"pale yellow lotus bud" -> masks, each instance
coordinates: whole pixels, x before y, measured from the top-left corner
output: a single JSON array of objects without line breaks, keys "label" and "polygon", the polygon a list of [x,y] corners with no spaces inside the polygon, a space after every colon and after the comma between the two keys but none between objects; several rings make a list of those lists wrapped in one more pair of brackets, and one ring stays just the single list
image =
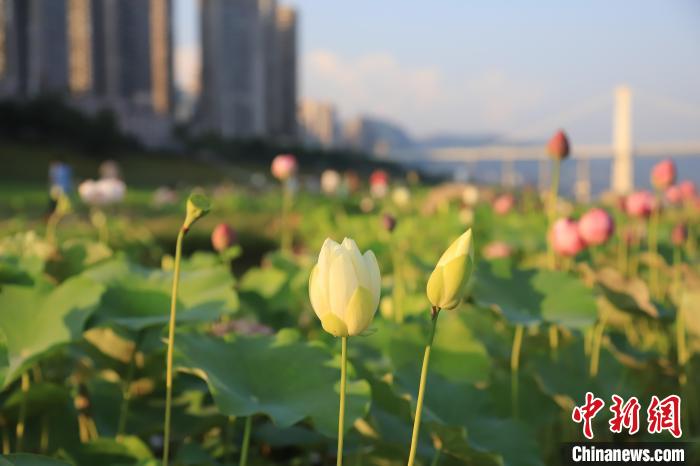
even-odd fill
[{"label": "pale yellow lotus bud", "polygon": [[312,270],[309,282],[309,293],[312,306],[324,329],[329,333],[337,337],[351,336],[360,334],[369,326],[377,309],[380,298],[380,272],[375,256],[370,249],[362,255],[353,239],[345,238],[341,245],[330,239],[326,239],[321,249],[317,263]]},{"label": "pale yellow lotus bud", "polygon": [[428,281],[427,288],[427,296],[433,306],[440,309],[453,309],[459,304],[464,289],[473,269],[474,260],[473,255],[472,232],[470,228],[450,245],[440,258]]}]

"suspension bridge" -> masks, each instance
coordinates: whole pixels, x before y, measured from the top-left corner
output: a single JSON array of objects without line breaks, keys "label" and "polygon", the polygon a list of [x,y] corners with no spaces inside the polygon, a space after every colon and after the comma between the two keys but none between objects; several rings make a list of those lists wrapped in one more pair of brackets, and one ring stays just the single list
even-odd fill
[{"label": "suspension bridge", "polygon": [[[576,195],[581,200],[587,201],[590,197],[590,160],[612,158],[612,169],[610,173],[610,190],[624,195],[634,189],[634,158],[639,157],[671,157],[676,158],[700,155],[700,140],[662,143],[648,143],[635,145],[633,140],[632,91],[628,86],[619,86],[613,92],[613,136],[610,144],[578,144],[573,140],[571,156],[576,162]],[[507,186],[515,186],[518,180],[515,161],[540,161],[539,177],[541,186],[545,186],[548,173],[548,160],[543,143],[538,144],[516,145],[505,144],[461,147],[445,147],[400,154],[399,159],[406,162],[464,162],[472,166],[481,161],[501,161],[501,183]],[[556,129],[599,110],[610,103],[610,95],[604,95],[587,101],[578,107],[507,136],[506,140],[532,140],[534,135],[541,137],[550,134]],[[645,104],[681,117],[700,121],[700,107],[678,102],[648,93],[638,93],[637,98]]]}]

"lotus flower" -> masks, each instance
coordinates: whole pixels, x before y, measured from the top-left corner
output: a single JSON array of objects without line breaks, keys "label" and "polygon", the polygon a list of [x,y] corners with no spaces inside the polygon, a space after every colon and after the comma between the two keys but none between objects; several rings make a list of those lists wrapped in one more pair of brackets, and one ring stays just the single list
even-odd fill
[{"label": "lotus flower", "polygon": [[323,171],[320,181],[322,191],[326,194],[329,195],[335,194],[339,188],[342,180],[340,174],[335,170],[330,169]]},{"label": "lotus flower", "polygon": [[482,253],[485,258],[490,260],[494,259],[498,259],[510,257],[512,253],[511,247],[506,243],[502,241],[493,241],[485,246]]},{"label": "lotus flower", "polygon": [[682,246],[685,242],[687,238],[688,234],[687,227],[686,225],[681,223],[674,226],[672,231],[671,236],[672,243],[676,246]]},{"label": "lotus flower", "polygon": [[389,178],[387,173],[383,170],[375,170],[370,176],[369,180],[370,186],[370,194],[375,198],[381,198],[385,197],[388,191],[388,182]]},{"label": "lotus flower", "polygon": [[440,258],[428,281],[427,288],[427,296],[433,307],[439,309],[454,309],[461,300],[464,288],[470,277],[474,266],[474,255],[471,228],[453,242]]},{"label": "lotus flower", "polygon": [[321,249],[317,263],[312,270],[309,283],[309,293],[312,306],[324,329],[329,333],[337,337],[355,336],[361,333],[370,325],[379,304],[381,280],[379,268],[375,256],[370,249],[362,255],[353,239],[345,238],[341,245],[330,239],[325,241]]},{"label": "lotus flower", "polygon": [[651,182],[655,189],[662,191],[674,184],[676,177],[676,168],[674,162],[670,159],[665,159],[654,166],[651,173]]},{"label": "lotus flower", "polygon": [[397,222],[395,217],[390,214],[386,213],[382,215],[382,225],[385,230],[389,232],[391,232],[395,229]]},{"label": "lotus flower", "polygon": [[567,158],[569,154],[570,150],[569,143],[567,136],[563,130],[558,130],[552,137],[548,143],[547,148],[547,152],[549,156],[555,159],[561,160]]},{"label": "lotus flower", "polygon": [[394,189],[392,193],[392,200],[397,206],[402,207],[406,207],[410,204],[411,196],[410,190],[404,186],[399,186]]},{"label": "lotus flower", "polygon": [[696,194],[696,187],[693,181],[685,180],[679,184],[679,188],[681,192],[684,201],[689,201],[695,198]]},{"label": "lotus flower", "polygon": [[126,190],[126,186],[124,182],[118,179],[112,178],[102,179],[96,181],[92,180],[86,180],[79,185],[78,191],[81,198],[86,204],[97,207],[109,205],[121,202],[125,196]]},{"label": "lotus flower", "polygon": [[496,213],[500,215],[504,215],[508,213],[512,208],[514,204],[514,197],[510,194],[504,194],[499,196],[494,200],[493,204],[493,208]]},{"label": "lotus flower", "polygon": [[669,204],[677,205],[683,201],[683,194],[680,187],[678,185],[674,185],[667,188],[665,192],[665,198]]},{"label": "lotus flower", "polygon": [[633,217],[648,218],[656,207],[656,199],[649,191],[638,191],[627,196],[625,200],[625,209],[628,215]]},{"label": "lotus flower", "polygon": [[591,245],[599,245],[607,242],[614,232],[614,222],[611,216],[604,210],[599,208],[595,208],[590,210],[582,216],[578,223],[579,234],[586,244]]},{"label": "lotus flower", "polygon": [[271,172],[274,177],[281,181],[289,180],[297,171],[297,161],[293,154],[279,154],[273,160],[271,166]]},{"label": "lotus flower", "polygon": [[585,248],[585,243],[580,235],[577,222],[567,218],[561,218],[555,222],[550,232],[550,241],[555,252],[560,255],[569,257],[573,257]]},{"label": "lotus flower", "polygon": [[462,193],[462,200],[465,204],[469,206],[473,206],[477,204],[479,199],[479,190],[477,186],[471,185],[466,185]]},{"label": "lotus flower", "polygon": [[234,229],[226,223],[220,223],[212,230],[211,240],[213,248],[218,252],[222,252],[233,246],[237,241],[237,235]]}]

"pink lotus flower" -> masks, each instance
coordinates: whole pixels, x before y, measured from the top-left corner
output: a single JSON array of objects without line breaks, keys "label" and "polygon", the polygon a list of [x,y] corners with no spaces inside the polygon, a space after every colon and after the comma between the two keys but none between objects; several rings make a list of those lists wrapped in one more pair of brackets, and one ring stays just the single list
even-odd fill
[{"label": "pink lotus flower", "polygon": [[656,207],[656,199],[649,191],[638,191],[627,196],[625,202],[625,209],[628,215],[633,217],[648,218]]},{"label": "pink lotus flower", "polygon": [[369,180],[370,186],[370,192],[374,198],[381,198],[385,197],[388,191],[388,185],[389,177],[387,173],[383,170],[375,170],[370,176]]},{"label": "pink lotus flower", "polygon": [[510,246],[506,243],[502,241],[493,241],[485,246],[482,252],[484,257],[487,259],[494,259],[507,258],[512,254],[512,250]]},{"label": "pink lotus flower", "polygon": [[218,252],[224,251],[234,245],[237,241],[237,235],[234,229],[225,223],[220,223],[212,230],[211,240],[213,248]]},{"label": "pink lotus flower", "polygon": [[502,194],[495,199],[492,206],[495,212],[500,215],[504,215],[508,213],[513,207],[514,203],[514,197],[510,194]]},{"label": "pink lotus flower", "polygon": [[665,192],[665,199],[671,204],[675,205],[680,204],[683,200],[683,195],[681,190],[678,185],[674,185],[667,188]]},{"label": "pink lotus flower", "polygon": [[567,136],[563,130],[558,130],[553,136],[548,143],[547,148],[547,152],[550,157],[561,160],[567,158],[569,154],[570,150],[569,142]]},{"label": "pink lotus flower", "polygon": [[297,161],[293,154],[279,154],[273,160],[271,166],[271,172],[274,177],[282,181],[289,179],[297,172]]},{"label": "pink lotus flower", "polygon": [[651,173],[651,184],[658,190],[664,190],[671,186],[675,182],[676,176],[676,168],[674,162],[670,159],[665,159],[654,166]]},{"label": "pink lotus flower", "polygon": [[384,213],[381,219],[382,226],[383,226],[386,231],[391,232],[395,229],[397,222],[396,218],[390,214],[388,213]]},{"label": "pink lotus flower", "polygon": [[585,247],[585,242],[580,236],[577,222],[567,218],[561,218],[555,222],[550,232],[549,239],[555,252],[560,255],[572,257],[582,251]]},{"label": "pink lotus flower", "polygon": [[696,187],[693,181],[687,180],[682,182],[678,185],[682,195],[683,201],[689,201],[696,197]]},{"label": "pink lotus flower", "polygon": [[593,208],[584,214],[581,218],[578,223],[579,234],[586,244],[591,245],[599,245],[607,242],[614,232],[614,222],[611,216],[604,210],[600,208]]},{"label": "pink lotus flower", "polygon": [[688,234],[686,225],[681,223],[674,226],[672,231],[671,236],[672,243],[676,246],[681,246],[685,243]]}]

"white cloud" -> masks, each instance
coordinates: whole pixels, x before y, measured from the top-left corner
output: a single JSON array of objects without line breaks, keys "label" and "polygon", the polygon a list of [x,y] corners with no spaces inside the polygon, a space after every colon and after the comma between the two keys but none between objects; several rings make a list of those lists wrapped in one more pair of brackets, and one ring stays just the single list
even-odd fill
[{"label": "white cloud", "polygon": [[516,122],[524,119],[528,110],[538,105],[544,93],[538,86],[515,79],[498,70],[482,70],[468,76],[447,74],[435,66],[412,66],[401,63],[389,53],[372,53],[353,58],[343,57],[326,50],[315,50],[304,56],[302,73],[304,97],[312,98],[335,102],[342,113],[349,116],[361,113],[367,113],[391,119],[403,124],[415,134],[423,135],[440,131],[468,132],[487,131],[506,131],[514,129]]}]

